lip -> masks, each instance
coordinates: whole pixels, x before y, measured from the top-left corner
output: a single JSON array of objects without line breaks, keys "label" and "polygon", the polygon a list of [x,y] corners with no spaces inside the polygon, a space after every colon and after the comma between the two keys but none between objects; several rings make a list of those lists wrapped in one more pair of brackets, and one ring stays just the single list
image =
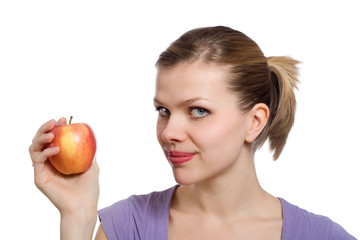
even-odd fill
[{"label": "lip", "polygon": [[189,161],[193,159],[193,157],[197,154],[193,153],[184,152],[174,151],[168,151],[168,157],[169,161],[173,164],[181,164]]}]

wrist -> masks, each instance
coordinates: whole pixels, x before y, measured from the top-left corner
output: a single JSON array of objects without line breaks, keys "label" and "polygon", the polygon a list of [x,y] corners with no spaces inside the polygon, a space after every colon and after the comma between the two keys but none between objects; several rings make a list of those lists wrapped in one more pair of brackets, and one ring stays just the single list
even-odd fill
[{"label": "wrist", "polygon": [[97,208],[92,208],[90,209],[80,209],[76,211],[68,212],[61,212],[60,235],[60,240],[88,240],[92,239],[93,234],[94,230],[97,220]]}]

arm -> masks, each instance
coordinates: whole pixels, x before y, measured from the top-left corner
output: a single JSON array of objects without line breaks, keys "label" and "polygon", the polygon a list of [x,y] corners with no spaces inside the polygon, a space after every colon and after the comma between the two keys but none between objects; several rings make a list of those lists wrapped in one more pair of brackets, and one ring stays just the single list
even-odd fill
[{"label": "arm", "polygon": [[95,240],[108,240],[108,239],[104,231],[102,224],[101,223],[98,229],[97,233],[95,237]]},{"label": "arm", "polygon": [[[59,147],[48,148],[47,144],[51,142],[54,136],[49,132],[56,124],[56,120],[50,120],[41,126],[35,136],[29,150],[34,168],[34,176],[35,184],[41,192],[43,192],[59,211],[61,216],[61,239],[71,240],[72,239],[80,240],[82,239],[87,240],[92,239],[93,232],[97,221],[97,206],[99,194],[99,169],[95,160],[91,167],[87,172],[80,174],[68,176],[59,173],[51,164],[48,160],[49,156],[55,155],[60,151]],[[64,117],[57,122],[62,123],[67,123]]]},{"label": "arm", "polygon": [[88,240],[92,239],[94,229],[96,224],[97,216],[96,212],[89,210],[82,209],[77,212],[73,214],[61,215],[60,232],[60,240],[77,240],[84,239]]}]

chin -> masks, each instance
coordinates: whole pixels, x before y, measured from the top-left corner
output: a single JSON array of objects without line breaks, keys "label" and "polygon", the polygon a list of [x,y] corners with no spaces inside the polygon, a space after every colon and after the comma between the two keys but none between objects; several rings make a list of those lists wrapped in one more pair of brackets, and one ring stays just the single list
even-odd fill
[{"label": "chin", "polygon": [[194,174],[192,174],[187,171],[184,170],[186,169],[173,169],[173,175],[176,182],[180,185],[191,185],[193,184],[201,181],[198,176],[197,176]]},{"label": "chin", "polygon": [[189,185],[193,184],[193,182],[184,180],[183,179],[179,179],[175,177],[175,182],[176,180],[177,184],[182,185]]}]

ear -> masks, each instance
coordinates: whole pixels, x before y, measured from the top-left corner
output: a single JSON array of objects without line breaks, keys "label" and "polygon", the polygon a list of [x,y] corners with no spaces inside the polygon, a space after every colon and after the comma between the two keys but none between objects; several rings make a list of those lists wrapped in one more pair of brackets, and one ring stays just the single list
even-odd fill
[{"label": "ear", "polygon": [[250,143],[252,143],[260,134],[265,127],[267,123],[269,117],[270,111],[267,105],[263,103],[259,103],[258,105],[257,103],[249,113],[250,121],[250,127],[247,133],[246,138],[245,140]]}]

